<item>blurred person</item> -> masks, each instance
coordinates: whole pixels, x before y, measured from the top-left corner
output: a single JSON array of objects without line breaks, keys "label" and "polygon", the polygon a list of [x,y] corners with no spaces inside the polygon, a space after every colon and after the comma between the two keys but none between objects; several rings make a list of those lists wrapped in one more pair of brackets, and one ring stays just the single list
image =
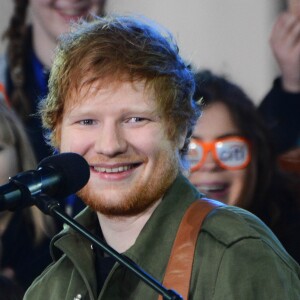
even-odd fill
[{"label": "blurred person", "polygon": [[296,181],[287,174],[283,174],[278,168],[269,131],[266,126],[253,103],[240,87],[223,77],[205,70],[196,74],[196,86],[195,99],[203,102],[203,112],[194,129],[188,157],[191,163],[191,172],[189,177],[191,181],[198,189],[209,197],[231,205],[235,205],[246,209],[257,215],[273,230],[290,254],[300,263],[300,242],[298,236],[300,228],[300,212],[296,187],[300,182]]},{"label": "blurred person", "polygon": [[47,146],[44,140],[41,123],[38,117],[35,115],[39,101],[47,94],[48,89],[48,85],[49,70],[51,66],[53,53],[56,46],[58,36],[70,30],[70,23],[75,22],[81,18],[88,18],[92,15],[97,14],[102,14],[104,10],[105,0],[14,0],[14,10],[8,27],[3,36],[7,41],[7,45],[6,54],[0,58],[0,83],[5,89],[8,103],[17,113],[21,119],[22,119],[36,155],[38,161],[52,154],[52,150]]},{"label": "blurred person", "polygon": [[[51,261],[49,249],[49,242],[56,230],[56,225],[52,218],[45,215],[35,206],[14,211],[0,211],[0,235],[1,243],[0,274],[10,279],[15,281],[25,290],[32,281]],[[8,108],[5,104],[0,102],[0,184],[2,185],[7,183],[10,176],[13,176],[22,171],[36,169],[36,163],[33,151],[20,121],[12,109]]]},{"label": "blurred person", "polygon": [[[27,133],[35,153],[36,158],[38,162],[44,158],[53,154],[54,150],[47,146],[44,136],[40,119],[36,114],[40,99],[44,97],[48,91],[48,79],[55,47],[56,47],[58,36],[69,31],[71,23],[83,18],[87,19],[96,14],[103,15],[106,0],[14,0],[14,10],[8,27],[4,34],[4,38],[8,41],[6,55],[0,57],[0,85],[4,101],[15,110],[23,122]],[[84,207],[83,203],[75,197],[71,196],[66,199],[64,203],[66,211],[69,215],[73,216]]]},{"label": "blurred person", "polygon": [[[192,131],[200,112],[193,99],[194,91],[194,77],[190,69],[179,54],[179,49],[170,33],[151,21],[131,16],[108,16],[95,19],[94,22],[78,24],[71,33],[63,37],[58,47],[51,71],[48,94],[41,106],[42,122],[48,131],[50,144],[61,152],[74,152],[83,156],[89,164],[91,175],[88,184],[78,193],[88,207],[77,216],[78,222],[117,251],[135,262],[159,282],[163,280],[179,225],[186,211],[203,196],[182,174],[186,169],[186,153]],[[189,288],[188,299],[283,299],[300,297],[300,268],[284,249],[272,232],[254,215],[235,206],[221,205],[205,219],[194,250],[193,265],[190,282],[184,282]],[[96,247],[91,247],[91,243],[71,228],[65,228],[51,243],[54,262],[35,280],[23,298],[32,300],[44,298],[50,299],[158,299],[158,294],[130,271],[111,257]],[[168,288],[176,289],[176,285]]]},{"label": "blurred person", "polygon": [[[281,155],[295,148],[299,148],[300,144],[300,124],[299,120],[300,106],[300,6],[298,2],[298,5],[294,5],[292,10],[286,10],[279,15],[272,29],[270,40],[271,49],[278,64],[281,74],[275,81],[272,88],[265,97],[259,106],[259,110],[271,130],[275,143],[276,154]],[[298,161],[300,161],[300,154],[298,149]]]}]

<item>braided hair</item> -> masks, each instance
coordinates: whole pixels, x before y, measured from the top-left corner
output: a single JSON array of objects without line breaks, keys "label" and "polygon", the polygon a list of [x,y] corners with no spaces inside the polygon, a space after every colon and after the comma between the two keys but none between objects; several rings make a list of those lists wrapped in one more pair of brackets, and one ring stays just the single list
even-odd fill
[{"label": "braided hair", "polygon": [[7,51],[9,75],[12,81],[13,88],[12,93],[10,96],[11,105],[21,118],[24,120],[28,117],[31,112],[31,106],[25,91],[25,82],[26,78],[25,69],[25,59],[27,46],[26,46],[29,36],[29,27],[26,23],[29,0],[14,0],[14,10],[7,29],[4,33],[3,38],[8,40]]},{"label": "braided hair", "polygon": [[[25,68],[27,52],[29,47],[31,36],[30,24],[27,23],[27,13],[29,5],[29,0],[14,0],[14,10],[9,23],[8,27],[4,33],[3,38],[8,40],[7,51],[8,64],[9,76],[13,87],[10,96],[10,103],[12,107],[17,113],[23,121],[27,120],[33,112],[33,107],[25,88],[28,74],[26,74]],[[99,0],[99,10],[96,15],[102,16],[105,15],[105,10],[106,0]]]}]

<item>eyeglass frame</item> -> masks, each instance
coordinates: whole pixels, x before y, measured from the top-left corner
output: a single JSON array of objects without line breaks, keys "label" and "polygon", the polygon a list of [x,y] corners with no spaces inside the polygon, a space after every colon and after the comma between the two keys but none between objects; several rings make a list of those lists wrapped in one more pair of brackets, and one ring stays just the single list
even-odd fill
[{"label": "eyeglass frame", "polygon": [[[229,137],[218,138],[213,140],[209,142],[205,142],[195,137],[192,137],[190,143],[194,143],[202,147],[203,151],[203,155],[202,158],[197,164],[190,168],[190,173],[194,172],[198,170],[202,167],[204,163],[207,158],[208,153],[211,152],[213,157],[213,158],[218,165],[224,169],[229,170],[240,170],[246,168],[249,164],[251,160],[252,157],[251,152],[251,145],[250,141],[246,138],[241,136],[227,136]],[[235,166],[231,167],[227,165],[223,164],[223,162],[219,159],[217,154],[216,151],[216,145],[217,143],[227,141],[227,140],[234,141],[242,142],[246,144],[248,148],[248,156],[245,162],[240,166]]]}]

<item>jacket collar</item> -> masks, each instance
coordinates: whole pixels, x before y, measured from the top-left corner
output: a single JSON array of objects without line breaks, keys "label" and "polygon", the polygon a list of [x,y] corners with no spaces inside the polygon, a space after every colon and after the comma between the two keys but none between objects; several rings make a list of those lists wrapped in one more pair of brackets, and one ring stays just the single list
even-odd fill
[{"label": "jacket collar", "polygon": [[162,202],[156,209],[142,230],[135,243],[132,247],[125,252],[125,254],[139,265],[145,271],[155,275],[156,279],[160,281],[163,279],[164,272],[169,259],[169,255],[181,220],[187,208],[194,200],[203,197],[189,182],[181,173],[176,179],[170,188],[164,196]]},{"label": "jacket collar", "polygon": [[[153,213],[139,235],[134,245],[123,254],[131,259],[146,272],[153,275],[157,281],[162,281],[164,273],[179,224],[187,208],[195,199],[199,199],[202,195],[195,189],[183,175],[179,174],[174,182],[164,196],[162,201]],[[66,254],[78,270],[84,274],[83,278],[87,278],[87,286],[91,286],[95,294],[96,288],[96,276],[94,268],[94,256],[91,249],[91,243],[86,239],[72,229],[66,226],[63,231],[54,237],[51,243],[51,252],[54,260],[58,260],[62,253]],[[96,214],[90,208],[86,208],[76,217],[76,221],[85,227],[90,232],[95,233],[95,229],[99,224]],[[108,282],[113,276],[114,271],[118,268],[118,264],[116,264],[109,276],[103,289],[104,289]]]}]

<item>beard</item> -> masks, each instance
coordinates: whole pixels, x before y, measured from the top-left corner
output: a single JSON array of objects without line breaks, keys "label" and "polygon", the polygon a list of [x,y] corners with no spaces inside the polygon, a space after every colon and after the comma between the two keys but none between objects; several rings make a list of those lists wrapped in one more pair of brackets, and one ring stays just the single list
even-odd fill
[{"label": "beard", "polygon": [[[145,211],[149,208],[162,197],[173,182],[178,174],[179,166],[179,159],[177,153],[174,151],[166,151],[160,153],[157,161],[150,177],[151,178],[143,178],[143,176],[139,177],[136,181],[128,186],[124,192],[123,189],[119,196],[121,200],[117,202],[111,202],[107,195],[105,196],[94,191],[88,183],[82,190],[78,192],[78,196],[89,206],[94,210],[104,215],[111,217],[120,217],[137,215]],[[111,184],[111,192],[119,188]]]}]

